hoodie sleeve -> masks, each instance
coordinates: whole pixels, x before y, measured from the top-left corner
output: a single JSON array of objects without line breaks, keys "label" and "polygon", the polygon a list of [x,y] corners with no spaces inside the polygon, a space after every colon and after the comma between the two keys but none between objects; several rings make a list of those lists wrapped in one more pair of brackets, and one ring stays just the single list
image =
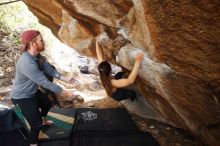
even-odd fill
[{"label": "hoodie sleeve", "polygon": [[27,77],[38,85],[43,87],[54,92],[55,93],[60,93],[62,90],[63,89],[59,86],[49,81],[46,77],[42,71],[40,71],[38,67],[36,62],[32,62],[30,61],[28,62],[24,65],[22,65],[21,70],[22,73]]}]

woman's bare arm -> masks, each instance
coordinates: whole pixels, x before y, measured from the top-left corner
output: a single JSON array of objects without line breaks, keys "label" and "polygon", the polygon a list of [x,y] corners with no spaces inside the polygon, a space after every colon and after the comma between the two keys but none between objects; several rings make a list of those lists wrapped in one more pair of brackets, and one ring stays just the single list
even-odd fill
[{"label": "woman's bare arm", "polygon": [[121,79],[117,80],[113,79],[111,81],[113,87],[118,88],[126,87],[134,83],[135,80],[138,74],[138,70],[142,60],[143,60],[143,53],[138,53],[136,56],[136,60],[132,70],[127,79]]},{"label": "woman's bare arm", "polygon": [[98,38],[96,41],[96,51],[98,62],[99,63],[101,63],[103,60],[103,58],[100,46],[99,47]]}]

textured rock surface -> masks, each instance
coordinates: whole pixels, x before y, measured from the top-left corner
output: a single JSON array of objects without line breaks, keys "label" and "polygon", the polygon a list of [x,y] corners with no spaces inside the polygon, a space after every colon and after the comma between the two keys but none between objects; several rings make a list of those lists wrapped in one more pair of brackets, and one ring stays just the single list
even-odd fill
[{"label": "textured rock surface", "polygon": [[211,1],[209,0],[193,1],[185,0],[179,1],[169,0],[165,1],[147,0],[117,0],[113,1],[101,0],[91,1],[93,0],[40,0],[36,1],[30,0],[24,0],[30,9],[39,19],[41,23],[47,26],[64,42],[75,49],[81,54],[89,56],[95,56],[95,50],[94,45],[96,37],[104,32],[108,35],[102,43],[104,53],[104,58],[129,70],[131,69],[134,62],[134,55],[140,50],[146,54],[140,70],[136,85],[147,101],[165,118],[168,123],[191,132],[195,137],[200,138],[203,142],[213,146],[220,145],[219,137],[220,127],[220,109],[219,105],[220,91],[220,1],[216,0]]}]

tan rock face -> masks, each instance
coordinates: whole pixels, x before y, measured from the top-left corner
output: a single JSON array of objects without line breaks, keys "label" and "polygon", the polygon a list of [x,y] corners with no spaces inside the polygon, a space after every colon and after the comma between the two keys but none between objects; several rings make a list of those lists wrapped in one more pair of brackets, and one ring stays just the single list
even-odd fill
[{"label": "tan rock face", "polygon": [[62,23],[62,6],[60,4],[53,0],[38,0],[37,2],[33,0],[23,0],[27,5],[29,9],[29,10],[33,12],[33,14],[37,16],[39,20],[39,22],[48,27],[51,28],[52,32],[57,36],[59,30]]},{"label": "tan rock face", "polygon": [[219,139],[220,125],[220,103],[219,105],[220,95],[220,1],[216,0],[212,1],[205,0],[199,1],[187,1],[189,0],[176,1],[128,0],[113,0],[115,1],[99,0],[94,1],[88,0],[52,0],[48,1],[42,0],[35,1],[29,0],[24,0],[31,11],[40,19],[42,23],[50,28],[64,42],[75,49],[81,54],[89,56],[95,56],[95,48],[94,44],[97,36],[107,34],[101,44],[103,48],[105,59],[118,64],[131,71],[134,60],[134,56],[139,51],[144,51],[145,57],[139,72],[139,77],[137,80],[137,86],[144,97],[166,120],[166,122],[180,128],[182,128],[201,138],[203,142],[213,146],[220,145]]}]

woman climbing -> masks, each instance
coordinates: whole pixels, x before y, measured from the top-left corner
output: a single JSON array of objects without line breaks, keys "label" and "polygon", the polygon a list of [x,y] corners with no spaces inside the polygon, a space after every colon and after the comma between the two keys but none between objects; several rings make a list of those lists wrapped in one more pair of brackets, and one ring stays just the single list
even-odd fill
[{"label": "woman climbing", "polygon": [[111,76],[111,72],[112,70],[110,64],[106,61],[103,60],[103,58],[100,46],[99,45],[98,38],[96,41],[96,52],[99,65],[98,66],[98,70],[100,74],[100,78],[105,90],[106,90],[107,95],[117,101],[126,100],[124,99],[129,99],[132,101],[133,101],[137,98],[137,94],[135,91],[128,89],[126,89],[124,88],[130,85],[133,84],[137,76],[139,67],[144,56],[143,53],[138,53],[136,56],[135,63],[131,72],[127,78],[122,79],[122,72],[117,73],[115,76]]}]

